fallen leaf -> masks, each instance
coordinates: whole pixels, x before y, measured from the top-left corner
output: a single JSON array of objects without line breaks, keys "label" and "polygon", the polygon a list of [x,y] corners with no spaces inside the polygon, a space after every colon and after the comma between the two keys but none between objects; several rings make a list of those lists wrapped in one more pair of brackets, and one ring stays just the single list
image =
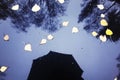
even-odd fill
[{"label": "fallen leaf", "polygon": [[101,18],[105,18],[105,14],[101,14],[101,16],[100,14]]},{"label": "fallen leaf", "polygon": [[104,5],[103,4],[100,4],[96,6],[101,10],[103,10],[104,9]]},{"label": "fallen leaf", "polygon": [[109,29],[106,30],[106,35],[110,35],[109,36],[113,35],[113,32]]},{"label": "fallen leaf", "polygon": [[59,0],[57,1],[62,4],[66,1],[63,0]]},{"label": "fallen leaf", "polygon": [[62,24],[62,26],[67,27],[69,23],[69,21],[64,21]]},{"label": "fallen leaf", "polygon": [[106,35],[102,36],[104,35],[100,35],[99,37],[102,42],[106,42],[107,40],[107,39]]},{"label": "fallen leaf", "polygon": [[0,68],[0,72],[5,72],[8,68],[9,67],[3,66]]},{"label": "fallen leaf", "polygon": [[98,34],[96,31],[93,31],[92,34],[95,38]]},{"label": "fallen leaf", "polygon": [[116,78],[115,76],[114,80],[118,80],[117,76]]},{"label": "fallen leaf", "polygon": [[17,10],[19,9],[19,5],[17,4],[15,5],[13,5],[11,9],[16,11]]},{"label": "fallen leaf", "polygon": [[108,26],[108,22],[104,19],[101,19],[100,24],[103,26]]},{"label": "fallen leaf", "polygon": [[25,45],[24,50],[27,51],[32,51],[32,48],[31,43],[30,45],[29,43]]},{"label": "fallen leaf", "polygon": [[4,40],[5,41],[9,41],[9,35],[7,34],[5,34],[3,38]]},{"label": "fallen leaf", "polygon": [[52,36],[51,34],[47,36],[48,41],[49,40],[52,40],[54,38],[53,35]]},{"label": "fallen leaf", "polygon": [[76,27],[73,27],[72,29],[72,33],[78,33],[79,31],[80,30]]},{"label": "fallen leaf", "polygon": [[35,4],[32,8],[33,13],[34,12],[37,12],[41,9],[39,5]]},{"label": "fallen leaf", "polygon": [[46,39],[42,39],[40,43],[41,45],[46,43],[48,41]]}]

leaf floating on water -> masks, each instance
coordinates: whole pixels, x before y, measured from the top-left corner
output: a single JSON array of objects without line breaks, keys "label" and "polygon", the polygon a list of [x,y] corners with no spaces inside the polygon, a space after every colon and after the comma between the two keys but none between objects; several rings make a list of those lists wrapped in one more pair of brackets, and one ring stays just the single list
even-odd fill
[{"label": "leaf floating on water", "polygon": [[34,12],[37,12],[41,9],[39,5],[35,4],[32,8],[33,13]]},{"label": "leaf floating on water", "polygon": [[76,27],[73,27],[72,29],[72,33],[78,33],[79,31],[80,30]]},{"label": "leaf floating on water", "polygon": [[99,38],[102,42],[106,42],[107,40],[107,39],[106,35],[102,36],[104,35],[100,35]]},{"label": "leaf floating on water", "polygon": [[96,31],[93,31],[92,34],[95,38],[98,34]]},{"label": "leaf floating on water", "polygon": [[57,1],[62,4],[66,1],[63,0],[59,0]]},{"label": "leaf floating on water", "polygon": [[62,24],[62,26],[67,27],[69,23],[69,21],[64,21]]},{"label": "leaf floating on water", "polygon": [[103,18],[100,22],[101,25],[104,26],[108,26],[108,22],[104,19]]},{"label": "leaf floating on water", "polygon": [[52,36],[51,34],[47,36],[48,41],[49,40],[52,40],[54,38],[53,35]]},{"label": "leaf floating on water", "polygon": [[42,45],[47,43],[47,40],[46,39],[42,39],[40,43]]},{"label": "leaf floating on water", "polygon": [[9,68],[7,66],[3,66],[0,68],[0,72],[4,72]]},{"label": "leaf floating on water", "polygon": [[17,4],[13,6],[12,7],[11,9],[16,11],[17,10],[19,9],[19,5]]},{"label": "leaf floating on water", "polygon": [[105,14],[101,14],[101,16],[100,14],[101,18],[105,18]]},{"label": "leaf floating on water", "polygon": [[109,29],[106,30],[106,35],[110,35],[109,36],[113,35],[113,32]]},{"label": "leaf floating on water", "polygon": [[104,5],[103,4],[100,4],[96,6],[101,10],[103,10],[104,9]]},{"label": "leaf floating on water", "polygon": [[32,51],[32,47],[31,44],[26,44],[24,48],[25,51],[27,51],[31,52]]},{"label": "leaf floating on water", "polygon": [[7,35],[4,35],[4,39],[3,37],[4,41],[9,41],[9,35],[5,34]]}]

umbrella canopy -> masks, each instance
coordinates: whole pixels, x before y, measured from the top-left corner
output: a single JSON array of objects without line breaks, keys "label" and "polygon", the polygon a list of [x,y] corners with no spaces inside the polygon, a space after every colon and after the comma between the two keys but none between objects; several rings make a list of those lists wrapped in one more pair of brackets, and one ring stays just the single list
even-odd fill
[{"label": "umbrella canopy", "polygon": [[37,59],[33,60],[33,62],[29,75],[27,80],[85,80],[81,77],[83,72],[82,70],[79,66],[75,60],[72,55],[64,54],[52,51],[51,51],[46,55],[44,55],[44,56]]}]

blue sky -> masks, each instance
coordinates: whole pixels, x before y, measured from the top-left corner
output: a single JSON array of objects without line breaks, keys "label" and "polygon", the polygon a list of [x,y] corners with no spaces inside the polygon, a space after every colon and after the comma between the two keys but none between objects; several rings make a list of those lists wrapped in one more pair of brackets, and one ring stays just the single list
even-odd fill
[{"label": "blue sky", "polygon": [[[54,51],[68,54],[72,54],[84,72],[83,74],[83,78],[86,80],[113,80],[116,75],[118,74],[118,70],[116,66],[117,63],[119,63],[115,60],[118,55],[120,52],[119,50],[120,46],[120,42],[113,43],[109,41],[103,43],[99,40],[98,40],[91,35],[84,31],[83,28],[84,23],[77,23],[79,12],[80,14],[81,7],[80,9],[80,4],[81,0],[70,0],[67,11],[65,16],[61,17],[61,22],[65,21],[69,21],[69,23],[68,27],[64,27],[58,30],[57,32],[51,34],[54,36],[54,39],[50,41],[49,40],[46,44],[42,45],[39,44],[41,39],[46,38],[49,33],[40,29],[41,28],[35,28],[34,25],[30,25],[33,27],[29,28],[29,29],[27,33],[22,32],[18,33],[17,34],[18,31],[16,29],[12,28],[12,24],[8,18],[6,21],[0,21],[0,65],[4,65],[9,67],[7,71],[5,72],[6,74],[5,80],[26,80],[30,70],[32,62],[32,60],[42,56],[46,54],[51,50]],[[24,47],[26,43],[30,43],[32,46],[32,52],[28,52],[24,51]],[[79,28],[79,32],[73,35],[71,31],[73,26],[75,26]],[[3,40],[3,36],[4,34],[8,34],[10,36],[10,40],[8,42]]]}]

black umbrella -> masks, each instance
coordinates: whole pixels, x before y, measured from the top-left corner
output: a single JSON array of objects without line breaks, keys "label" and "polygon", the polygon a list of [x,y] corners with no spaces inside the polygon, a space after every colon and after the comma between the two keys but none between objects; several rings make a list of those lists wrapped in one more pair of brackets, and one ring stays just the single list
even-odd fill
[{"label": "black umbrella", "polygon": [[63,54],[56,52],[51,51],[46,55],[37,59],[33,60],[33,62],[29,75],[27,80],[85,80],[81,77],[83,72],[82,70],[79,66],[75,60],[72,55],[64,54]]}]

